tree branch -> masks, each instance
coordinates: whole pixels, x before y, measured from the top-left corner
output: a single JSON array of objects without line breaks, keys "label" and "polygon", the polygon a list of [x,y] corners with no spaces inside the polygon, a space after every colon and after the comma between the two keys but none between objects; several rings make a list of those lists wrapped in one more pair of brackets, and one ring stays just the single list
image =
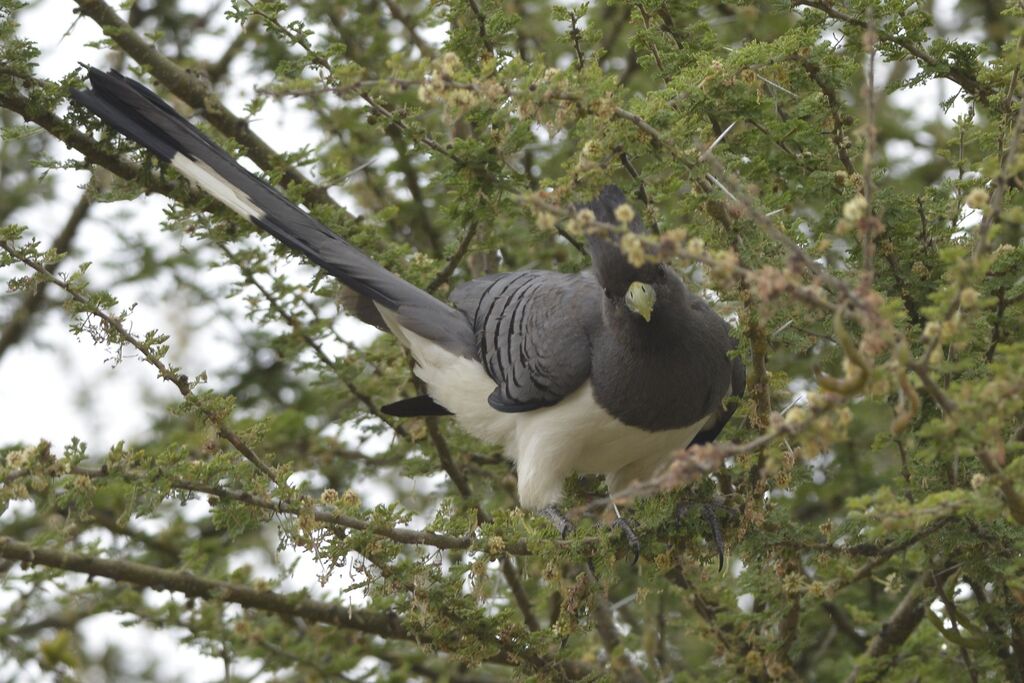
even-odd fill
[{"label": "tree branch", "polygon": [[6,241],[0,241],[0,248],[16,260],[24,264],[41,276],[41,280],[52,283],[61,289],[87,313],[101,320],[108,329],[115,331],[119,342],[128,344],[137,350],[149,364],[155,368],[162,379],[174,385],[187,403],[199,411],[213,425],[217,427],[219,434],[271,481],[280,485],[277,475],[249,445],[245,443],[227,423],[226,417],[210,408],[194,394],[191,381],[188,377],[164,363],[160,353],[150,342],[145,342],[132,334],[123,324],[120,318],[103,309],[93,298],[72,287],[67,280],[57,277],[43,265]]},{"label": "tree branch", "polygon": [[[900,47],[915,58],[921,63],[930,67],[950,80],[956,83],[981,102],[987,104],[990,96],[994,94],[988,86],[984,86],[972,75],[954,63],[941,61],[928,52],[926,48],[904,37],[895,35],[883,30],[876,30],[879,40]],[[833,18],[864,29],[868,29],[869,21],[848,14],[837,8],[828,0],[792,0],[791,5],[794,9],[804,6],[818,10]]]},{"label": "tree branch", "polygon": [[[28,330],[33,317],[40,311],[46,299],[47,282],[39,282],[32,291],[25,294],[0,332],[0,360],[6,352],[20,341]],[[81,224],[86,217],[92,204],[88,187],[80,197],[61,231],[51,245],[51,249],[61,256],[46,267],[52,273],[63,259],[64,255],[68,252]]]},{"label": "tree branch", "polygon": [[283,158],[249,128],[248,123],[230,112],[202,79],[174,63],[118,16],[117,12],[102,0],[75,0],[81,13],[96,22],[108,37],[116,43],[138,63],[147,67],[157,79],[179,98],[194,109],[203,111],[205,117],[217,130],[239,142],[246,150],[246,155],[265,172],[282,171],[282,182],[285,186],[296,185],[306,205],[330,204],[333,208],[338,206],[328,195],[325,189],[317,186]]},{"label": "tree branch", "polygon": [[[869,642],[867,650],[862,657],[866,659],[878,659],[899,648],[910,636],[924,617],[925,605],[925,598],[921,580],[917,580],[906,593],[898,605],[882,625],[879,631]],[[856,683],[861,680],[858,675],[862,664],[857,663],[846,679],[846,683]],[[872,670],[875,675],[871,680],[877,680],[890,666],[884,666],[881,670]]]},{"label": "tree branch", "polygon": [[[308,599],[298,594],[284,595],[268,590],[260,590],[247,585],[205,578],[188,572],[169,570],[127,560],[104,559],[69,551],[35,547],[6,536],[0,536],[0,557],[32,565],[40,565],[83,573],[159,590],[178,591],[190,597],[237,603],[244,607],[336,626],[379,636],[430,643],[431,639],[425,635],[411,633],[392,615],[342,607]],[[499,664],[507,661],[499,657]]]}]

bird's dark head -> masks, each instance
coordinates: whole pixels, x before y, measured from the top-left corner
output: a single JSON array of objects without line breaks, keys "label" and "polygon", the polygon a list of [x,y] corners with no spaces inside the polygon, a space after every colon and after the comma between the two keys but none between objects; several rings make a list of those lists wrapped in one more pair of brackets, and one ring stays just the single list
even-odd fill
[{"label": "bird's dark head", "polygon": [[[659,293],[666,281],[667,269],[663,264],[645,262],[639,266],[633,265],[623,249],[622,233],[609,234],[599,229],[588,234],[587,241],[595,276],[613,307],[638,316],[650,323]],[[596,222],[615,225],[627,223],[630,232],[640,235],[645,232],[642,220],[630,206],[625,194],[616,186],[610,185],[603,188],[595,199],[576,208],[592,210]],[[635,249],[643,249],[638,242]]]}]

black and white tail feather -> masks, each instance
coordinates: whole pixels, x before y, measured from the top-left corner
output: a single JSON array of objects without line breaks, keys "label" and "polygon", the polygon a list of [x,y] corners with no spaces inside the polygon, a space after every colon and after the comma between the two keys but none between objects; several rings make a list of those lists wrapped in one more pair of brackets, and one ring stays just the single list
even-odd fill
[{"label": "black and white tail feather", "polygon": [[274,188],[242,167],[222,149],[149,89],[115,71],[105,72],[90,67],[88,72],[92,90],[74,91],[72,97],[122,134],[146,148],[226,206],[288,246],[301,252],[353,291],[351,311],[378,327],[383,319],[390,327],[395,323],[459,356],[472,358],[476,356],[474,332],[462,314],[385,269],[290,201]]}]

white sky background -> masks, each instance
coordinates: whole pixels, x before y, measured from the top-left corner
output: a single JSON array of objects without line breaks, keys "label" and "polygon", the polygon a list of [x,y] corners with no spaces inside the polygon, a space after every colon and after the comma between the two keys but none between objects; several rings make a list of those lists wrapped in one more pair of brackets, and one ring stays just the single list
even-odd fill
[{"label": "white sky background", "polygon": [[[109,352],[86,339],[78,341],[68,333],[66,317],[57,309],[34,321],[31,337],[13,348],[0,360],[0,443],[36,443],[45,437],[59,450],[75,435],[88,443],[91,454],[100,455],[117,441],[143,437],[146,427],[180,396],[173,387],[157,378],[151,367],[129,356],[116,368],[107,362]],[[238,361],[239,353],[233,345],[237,332],[224,319],[213,316],[199,329],[186,328],[169,277],[157,286],[120,286],[113,292],[123,304],[140,303],[132,317],[136,332],[156,328],[170,333],[171,360],[191,376],[206,369],[211,388],[222,388],[220,372]],[[181,248],[183,237],[158,231],[165,199],[154,195],[124,203],[95,205],[80,229],[73,255],[61,269],[67,270],[86,260],[96,264],[89,274],[104,288],[103,265],[123,260],[113,229],[145,236],[167,255]],[[96,25],[86,17],[77,22],[68,0],[43,0],[21,13],[22,35],[36,42],[41,51],[39,75],[59,79],[81,62],[106,67],[109,55],[86,45],[103,37]],[[97,649],[104,642],[119,641],[127,652],[161,653],[162,673],[191,681],[222,680],[223,664],[175,641],[176,631],[122,626],[118,616],[101,616],[85,621],[87,638]],[[319,142],[319,132],[302,110],[270,101],[252,123],[253,130],[282,153]],[[16,213],[10,221],[25,224],[46,246],[64,224],[89,174],[57,171],[57,200]],[[936,104],[955,91],[956,85],[931,83],[896,95],[921,123],[943,116],[950,122],[965,109],[960,102],[945,116]],[[918,164],[927,153],[904,143],[886,150],[891,160],[901,158],[908,164]],[[362,344],[375,334],[368,327],[349,319],[338,329],[343,336]],[[241,91],[238,82],[223,96],[227,106],[238,114],[251,95],[251,82]],[[299,564],[293,587],[316,587],[315,567],[308,560]],[[224,48],[224,38],[204,37],[199,54],[220,55]],[[957,19],[952,0],[937,3],[938,21],[947,24]],[[234,274],[218,268],[206,274],[209,284],[233,282]],[[391,497],[379,487],[367,486],[363,493],[369,502],[384,502]],[[237,298],[221,302],[225,310],[242,311],[245,304]],[[182,5],[205,11],[211,3],[200,0],[183,0]],[[236,34],[238,26],[221,17],[228,37]],[[429,37],[439,44],[445,39],[443,28]],[[980,29],[980,21],[962,27],[969,34]],[[147,591],[154,601],[164,601],[169,595]],[[0,593],[0,612],[11,596]],[[235,314],[232,323],[252,324]],[[0,678],[12,672],[0,663]],[[61,147],[53,147],[58,154],[70,154]],[[258,566],[260,558],[244,558]],[[23,672],[35,678],[40,671]],[[436,482],[420,481],[420,488]]]}]

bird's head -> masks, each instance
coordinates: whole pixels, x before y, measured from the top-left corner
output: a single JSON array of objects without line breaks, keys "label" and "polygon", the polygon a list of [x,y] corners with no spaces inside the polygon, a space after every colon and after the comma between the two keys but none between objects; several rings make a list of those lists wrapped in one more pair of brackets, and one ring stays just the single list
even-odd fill
[{"label": "bird's head", "polygon": [[633,281],[629,286],[624,297],[624,306],[630,311],[640,316],[646,322],[650,323],[656,301],[656,288],[651,284],[639,281]]},{"label": "bird's head", "polygon": [[[613,311],[621,309],[623,314],[636,316],[646,322],[651,322],[660,291],[666,279],[667,269],[663,264],[646,262],[638,267],[632,264],[622,248],[621,234],[609,235],[597,231],[588,235],[587,241],[595,275]],[[595,220],[600,223],[616,224],[627,223],[630,231],[642,235],[644,228],[641,218],[628,207],[629,203],[625,195],[618,187],[610,185],[603,188],[597,198],[577,208],[593,210]]]}]

